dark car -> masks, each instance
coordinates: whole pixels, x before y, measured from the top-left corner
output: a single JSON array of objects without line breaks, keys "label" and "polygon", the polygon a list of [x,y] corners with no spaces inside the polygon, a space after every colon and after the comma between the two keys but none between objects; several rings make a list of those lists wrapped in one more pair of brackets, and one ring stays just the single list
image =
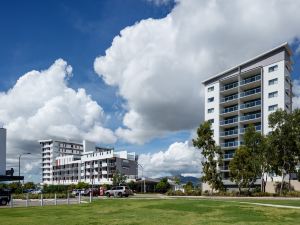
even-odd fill
[{"label": "dark car", "polygon": [[10,202],[11,198],[11,191],[7,189],[0,189],[0,205],[6,205]]}]

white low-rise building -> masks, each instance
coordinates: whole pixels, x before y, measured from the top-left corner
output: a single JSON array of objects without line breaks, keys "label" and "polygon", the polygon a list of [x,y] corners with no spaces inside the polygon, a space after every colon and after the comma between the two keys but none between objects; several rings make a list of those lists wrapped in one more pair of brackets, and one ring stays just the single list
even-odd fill
[{"label": "white low-rise building", "polygon": [[42,172],[43,170],[42,181],[43,184],[76,184],[79,182],[84,182],[92,184],[112,184],[112,179],[115,172],[117,171],[127,176],[128,180],[135,180],[138,174],[137,154],[124,151],[115,152],[113,148],[104,148],[95,146],[95,143],[84,140],[82,144],[74,142],[64,141],[50,139],[48,140],[40,140],[42,151]]}]

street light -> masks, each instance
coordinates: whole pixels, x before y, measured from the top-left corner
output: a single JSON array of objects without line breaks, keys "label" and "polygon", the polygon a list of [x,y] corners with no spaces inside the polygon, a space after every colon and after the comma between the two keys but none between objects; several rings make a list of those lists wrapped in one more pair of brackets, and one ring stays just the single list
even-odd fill
[{"label": "street light", "polygon": [[142,169],[142,178],[144,181],[144,186],[143,184],[144,188],[144,193],[146,193],[145,179],[143,176],[143,173],[144,169],[142,165],[138,163],[138,164]]},{"label": "street light", "polygon": [[[21,183],[20,180],[20,164],[21,156],[30,154],[32,153],[21,153],[23,154],[19,154],[19,183]],[[24,183],[24,178],[23,180],[23,185]]]}]

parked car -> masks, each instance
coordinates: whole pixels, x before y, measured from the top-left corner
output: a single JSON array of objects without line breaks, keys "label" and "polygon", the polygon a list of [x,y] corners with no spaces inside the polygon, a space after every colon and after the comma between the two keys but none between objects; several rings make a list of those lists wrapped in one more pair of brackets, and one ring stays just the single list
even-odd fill
[{"label": "parked car", "polygon": [[11,198],[11,191],[7,189],[0,189],[0,205],[6,205],[10,202]]},{"label": "parked car", "polygon": [[32,190],[31,193],[34,194],[42,194],[43,193],[41,189],[34,189],[36,190]]},{"label": "parked car", "polygon": [[114,196],[122,197],[123,196],[128,197],[128,196],[133,194],[132,190],[131,190],[126,186],[118,186],[111,188],[112,189],[106,191],[105,194],[107,197]]}]

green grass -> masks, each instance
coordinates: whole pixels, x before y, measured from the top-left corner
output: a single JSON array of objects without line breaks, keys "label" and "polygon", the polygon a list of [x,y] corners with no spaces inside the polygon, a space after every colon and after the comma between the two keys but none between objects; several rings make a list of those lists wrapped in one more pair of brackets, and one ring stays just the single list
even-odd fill
[{"label": "green grass", "polygon": [[[98,200],[90,204],[73,205],[69,206],[52,206],[6,209],[0,207],[0,225],[8,224],[37,225],[48,224],[46,225],[75,224],[142,224],[146,225],[151,224],[170,224],[174,225],[179,224],[239,224],[299,224],[300,218],[300,209],[283,209],[244,204],[232,201],[203,199],[199,200],[177,199],[171,199],[167,200],[163,199],[152,200],[140,199],[107,199],[103,200]],[[295,203],[295,201],[284,201],[286,203]],[[270,202],[260,200],[259,202]],[[282,203],[278,199],[278,204]]]}]

